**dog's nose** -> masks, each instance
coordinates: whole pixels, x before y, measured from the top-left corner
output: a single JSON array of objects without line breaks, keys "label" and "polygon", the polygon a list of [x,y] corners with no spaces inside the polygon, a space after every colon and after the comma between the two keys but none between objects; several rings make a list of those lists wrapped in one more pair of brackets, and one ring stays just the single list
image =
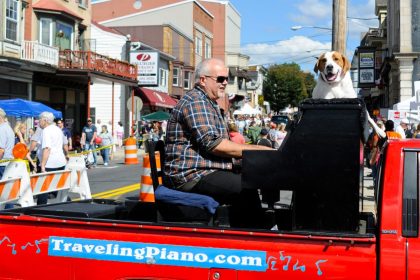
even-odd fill
[{"label": "dog's nose", "polygon": [[333,69],[333,65],[327,65],[326,67],[327,71],[332,71]]}]

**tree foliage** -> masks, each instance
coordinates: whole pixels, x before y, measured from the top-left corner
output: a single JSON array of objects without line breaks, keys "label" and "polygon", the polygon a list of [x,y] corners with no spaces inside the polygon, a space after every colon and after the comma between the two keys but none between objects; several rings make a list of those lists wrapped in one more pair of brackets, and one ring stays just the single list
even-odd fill
[{"label": "tree foliage", "polygon": [[298,64],[292,63],[288,64],[278,64],[270,66],[265,77],[263,90],[264,100],[269,102],[273,111],[280,111],[289,105],[293,106],[297,106],[299,102],[308,97],[315,85],[315,81],[313,75],[301,70]]}]

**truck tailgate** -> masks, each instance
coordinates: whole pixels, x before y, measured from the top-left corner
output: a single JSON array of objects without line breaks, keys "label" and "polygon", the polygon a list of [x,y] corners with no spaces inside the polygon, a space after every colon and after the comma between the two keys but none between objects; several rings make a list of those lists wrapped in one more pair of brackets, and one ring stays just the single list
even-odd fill
[{"label": "truck tailgate", "polygon": [[240,230],[162,226],[133,223],[115,223],[108,221],[68,220],[43,217],[0,215],[0,279],[176,279],[375,279],[376,271],[375,237],[371,235],[327,235],[291,234],[275,232],[252,232]]}]

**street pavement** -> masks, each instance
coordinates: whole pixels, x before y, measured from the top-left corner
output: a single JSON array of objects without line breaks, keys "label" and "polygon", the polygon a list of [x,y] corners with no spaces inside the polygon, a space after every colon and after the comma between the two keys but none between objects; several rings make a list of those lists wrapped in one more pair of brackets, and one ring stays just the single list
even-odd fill
[{"label": "street pavement", "polygon": [[[100,198],[119,199],[128,196],[139,196],[140,181],[140,177],[142,170],[142,158],[144,153],[144,149],[138,149],[138,157],[139,163],[137,164],[125,165],[124,148],[119,148],[117,147],[113,157],[108,166],[103,165],[103,160],[101,156],[97,156],[97,166],[88,169],[87,173],[93,198]],[[73,194],[71,197],[76,198]]]}]

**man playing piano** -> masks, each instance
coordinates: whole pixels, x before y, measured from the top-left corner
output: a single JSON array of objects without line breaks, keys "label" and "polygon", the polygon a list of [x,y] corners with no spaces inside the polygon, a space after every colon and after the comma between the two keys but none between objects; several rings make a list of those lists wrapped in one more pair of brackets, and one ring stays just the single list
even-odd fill
[{"label": "man playing piano", "polygon": [[228,82],[228,70],[222,61],[217,59],[207,59],[197,65],[195,75],[195,87],[184,95],[173,110],[167,128],[165,170],[170,186],[182,191],[198,193],[210,196],[220,203],[232,205],[232,214],[243,218],[244,222],[238,222],[238,226],[245,226],[247,222],[252,223],[251,217],[261,212],[261,205],[257,190],[242,189],[241,175],[232,171],[232,159],[241,159],[243,150],[266,150],[271,148],[263,146],[240,144],[230,141],[225,121],[216,100],[224,95],[226,86]]}]

